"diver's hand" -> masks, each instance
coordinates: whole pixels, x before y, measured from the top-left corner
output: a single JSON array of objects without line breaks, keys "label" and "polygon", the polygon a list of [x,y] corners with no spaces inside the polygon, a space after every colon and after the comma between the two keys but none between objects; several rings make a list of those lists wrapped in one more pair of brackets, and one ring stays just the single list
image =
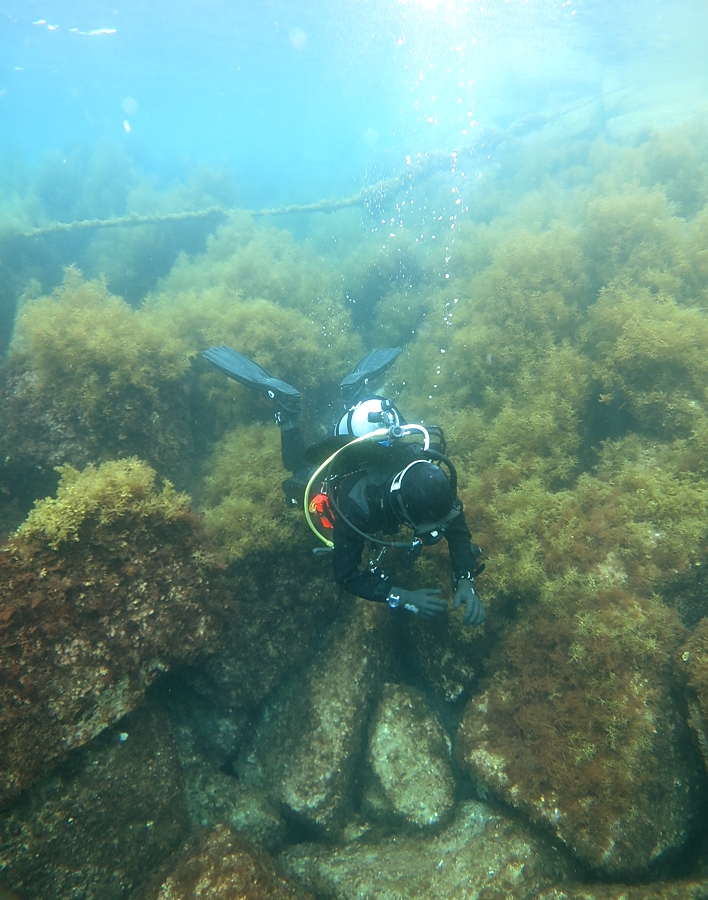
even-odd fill
[{"label": "diver's hand", "polygon": [[474,626],[480,625],[485,621],[486,615],[484,607],[474,591],[473,583],[471,579],[464,578],[459,580],[456,591],[453,605],[454,609],[458,609],[464,602],[465,606],[465,612],[463,616],[463,624]]},{"label": "diver's hand", "polygon": [[437,616],[445,610],[447,606],[446,602],[440,598],[440,590],[424,588],[412,591],[397,588],[393,588],[389,594],[387,600],[388,604],[393,608],[402,607],[424,619],[431,619]]}]

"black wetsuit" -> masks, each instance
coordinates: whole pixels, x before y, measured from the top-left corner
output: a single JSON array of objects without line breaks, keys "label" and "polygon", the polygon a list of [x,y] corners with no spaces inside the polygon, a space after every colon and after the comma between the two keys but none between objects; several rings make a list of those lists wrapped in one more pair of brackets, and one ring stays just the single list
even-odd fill
[{"label": "black wetsuit", "polygon": [[[401,467],[400,457],[394,466],[351,476],[344,480],[338,492],[338,505],[345,517],[357,528],[366,534],[395,535],[401,524],[388,503],[388,490],[391,480]],[[339,518],[335,518],[334,529],[333,572],[336,582],[347,591],[367,600],[385,602],[394,585],[387,574],[378,568],[359,570],[366,541]],[[471,541],[471,535],[465,520],[461,502],[457,499],[456,504],[461,513],[448,524],[445,533],[453,573],[458,577],[473,576],[482,570],[479,561],[481,549]],[[426,457],[411,450],[409,460]]]},{"label": "black wetsuit", "polygon": [[[337,492],[337,503],[344,516],[358,529],[368,535],[395,535],[401,526],[388,501],[390,483],[394,476],[413,460],[427,458],[412,444],[385,447],[380,444],[367,450],[376,458],[373,463],[342,479]],[[385,602],[394,585],[382,570],[360,569],[366,539],[335,517],[333,533],[333,574],[336,582],[348,592],[367,600]],[[296,418],[292,418],[281,431],[283,465],[296,474],[282,484],[291,505],[300,506],[306,485],[315,470],[305,464],[305,446]],[[482,549],[473,542],[458,498],[454,503],[461,513],[447,525],[445,532],[453,574],[456,578],[473,577],[484,568],[479,561]]]}]

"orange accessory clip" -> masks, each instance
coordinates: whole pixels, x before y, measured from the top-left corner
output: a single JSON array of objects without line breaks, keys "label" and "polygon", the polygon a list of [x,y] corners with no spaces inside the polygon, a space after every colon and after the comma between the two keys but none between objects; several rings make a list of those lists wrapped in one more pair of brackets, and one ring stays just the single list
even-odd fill
[{"label": "orange accessory clip", "polygon": [[317,513],[320,517],[321,523],[324,528],[331,529],[334,527],[334,517],[326,494],[322,493],[318,493],[311,500],[309,504],[309,510],[311,514]]}]

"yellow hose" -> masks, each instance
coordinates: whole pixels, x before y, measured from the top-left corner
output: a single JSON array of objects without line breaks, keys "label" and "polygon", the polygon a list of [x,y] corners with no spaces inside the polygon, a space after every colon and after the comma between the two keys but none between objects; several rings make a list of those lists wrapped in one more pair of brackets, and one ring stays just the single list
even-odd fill
[{"label": "yellow hose", "polygon": [[331,548],[334,546],[332,541],[325,537],[315,526],[312,515],[309,508],[309,502],[310,494],[313,485],[321,474],[342,451],[364,441],[376,439],[387,436],[388,432],[388,428],[381,428],[356,438],[337,450],[316,469],[308,482],[305,493],[304,500],[304,511],[306,520],[313,533],[327,546]]}]

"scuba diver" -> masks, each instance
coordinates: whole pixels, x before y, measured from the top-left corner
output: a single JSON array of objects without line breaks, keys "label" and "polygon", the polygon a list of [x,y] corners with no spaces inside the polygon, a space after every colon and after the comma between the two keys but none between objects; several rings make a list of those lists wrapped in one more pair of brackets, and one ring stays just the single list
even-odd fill
[{"label": "scuba diver", "polygon": [[[300,392],[247,358],[228,347],[213,347],[202,354],[218,369],[241,384],[267,394],[276,405],[275,420],[280,427],[283,466],[294,474],[282,483],[288,503],[303,507],[309,526],[326,546],[316,548],[315,553],[332,552],[333,578],[346,591],[364,599],[386,603],[392,608],[403,608],[423,619],[433,619],[448,607],[436,588],[409,590],[394,585],[379,564],[388,548],[404,549],[409,562],[425,547],[446,539],[453,573],[454,609],[464,606],[463,623],[472,627],[484,623],[486,612],[474,589],[474,579],[483,569],[480,547],[472,543],[457,490],[456,470],[445,454],[445,440],[441,428],[407,423],[391,401],[366,392],[370,382],[390,367],[402,348],[370,351],[340,383],[346,411],[337,422],[331,437],[307,449],[299,424]],[[386,540],[376,535],[396,535],[403,526],[412,530],[411,541]],[[367,566],[361,567],[366,542],[377,551]]]}]

